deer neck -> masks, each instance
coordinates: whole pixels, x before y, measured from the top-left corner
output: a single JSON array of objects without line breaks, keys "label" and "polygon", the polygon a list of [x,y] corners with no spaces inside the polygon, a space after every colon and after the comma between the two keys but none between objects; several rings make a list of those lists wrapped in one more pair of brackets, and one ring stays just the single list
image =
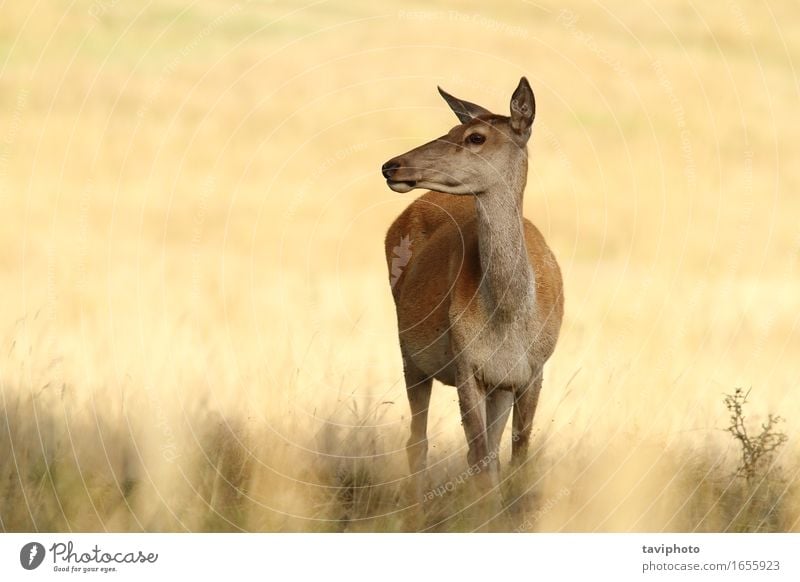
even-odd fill
[{"label": "deer neck", "polygon": [[535,288],[534,274],[529,262],[524,235],[522,205],[527,173],[527,158],[517,169],[495,188],[476,196],[480,261],[482,270],[481,297],[492,320],[511,320],[532,312],[535,306]]}]

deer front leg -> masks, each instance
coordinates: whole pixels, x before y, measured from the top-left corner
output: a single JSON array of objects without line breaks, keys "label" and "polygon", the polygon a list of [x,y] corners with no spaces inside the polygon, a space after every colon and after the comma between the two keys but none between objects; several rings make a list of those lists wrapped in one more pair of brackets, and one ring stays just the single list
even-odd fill
[{"label": "deer front leg", "polygon": [[512,391],[507,389],[496,388],[487,395],[486,400],[487,435],[493,485],[498,488],[500,481],[500,470],[499,453],[501,440],[512,406],[514,397]]},{"label": "deer front leg", "polygon": [[518,466],[524,463],[527,457],[533,418],[535,413],[542,385],[542,375],[540,371],[524,388],[515,391],[515,400],[513,409],[512,456],[512,463]]},{"label": "deer front leg", "polygon": [[469,467],[476,475],[477,480],[483,490],[491,487],[491,483],[489,467],[489,449],[486,428],[486,415],[485,392],[471,372],[459,373],[457,389],[462,422],[468,447],[467,459]]},{"label": "deer front leg", "polygon": [[[491,403],[487,402],[486,390],[470,373],[458,381],[458,394],[463,426],[468,445],[468,461],[472,477],[474,490],[478,498],[470,505],[474,508],[470,511],[474,528],[480,530],[504,529],[502,522],[503,507],[499,487],[499,474],[496,461],[492,454],[493,445],[490,439],[490,435],[496,436],[499,445],[499,433],[487,430],[487,412],[503,417],[502,410],[506,403],[503,396]],[[498,418],[495,418],[495,426],[499,425]]]}]

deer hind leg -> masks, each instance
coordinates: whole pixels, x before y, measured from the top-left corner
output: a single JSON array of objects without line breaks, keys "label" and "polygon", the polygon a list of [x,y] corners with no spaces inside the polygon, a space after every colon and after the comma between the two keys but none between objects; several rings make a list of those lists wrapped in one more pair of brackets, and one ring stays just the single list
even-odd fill
[{"label": "deer hind leg", "polygon": [[513,410],[512,453],[512,463],[518,466],[524,463],[527,457],[533,419],[537,406],[542,386],[542,374],[540,370],[527,386],[515,392],[515,398]]},{"label": "deer hind leg", "polygon": [[406,449],[411,476],[414,486],[414,493],[418,504],[424,501],[428,449],[427,430],[428,411],[432,386],[432,379],[419,370],[412,360],[404,354],[404,374],[411,415],[411,433],[407,443]]},{"label": "deer hind leg", "polygon": [[499,486],[500,478],[500,471],[499,452],[501,440],[512,406],[514,398],[513,392],[508,389],[495,388],[486,396],[486,405],[488,452],[490,459],[490,468],[494,487]]}]

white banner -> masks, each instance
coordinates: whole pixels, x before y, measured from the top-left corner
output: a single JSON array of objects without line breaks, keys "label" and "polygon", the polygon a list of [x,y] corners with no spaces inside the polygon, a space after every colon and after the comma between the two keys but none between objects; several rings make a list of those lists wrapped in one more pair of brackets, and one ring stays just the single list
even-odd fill
[{"label": "white banner", "polygon": [[230,581],[243,579],[316,580],[327,582],[457,580],[497,580],[502,578],[520,580],[687,580],[800,581],[800,534],[1,534],[0,539],[0,581],[79,580],[179,580],[188,575]]}]

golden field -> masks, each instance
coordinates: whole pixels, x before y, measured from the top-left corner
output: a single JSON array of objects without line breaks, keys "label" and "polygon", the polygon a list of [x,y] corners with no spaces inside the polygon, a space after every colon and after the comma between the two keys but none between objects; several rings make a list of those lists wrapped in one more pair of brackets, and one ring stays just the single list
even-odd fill
[{"label": "golden field", "polygon": [[[512,526],[520,531],[800,531],[800,151],[799,96],[800,26],[794,3],[606,3],[439,3],[162,1],[149,6],[115,1],[48,1],[33,8],[21,1],[0,6],[0,334],[0,531],[374,531],[471,529],[463,488],[450,486],[467,465],[454,388],[434,387],[429,478],[438,492],[420,523],[406,491],[407,406],[382,242],[388,224],[412,199],[386,189],[379,170],[382,161],[438,136],[456,123],[435,86],[504,114],[520,75],[529,77],[537,99],[525,212],[549,240],[564,274],[566,310],[559,346],[546,368],[530,463],[503,483],[505,501],[517,501]],[[770,413],[781,415],[787,440],[754,481],[734,476],[741,448],[729,433],[723,397],[738,387],[751,389],[746,421],[754,435]]]}]

